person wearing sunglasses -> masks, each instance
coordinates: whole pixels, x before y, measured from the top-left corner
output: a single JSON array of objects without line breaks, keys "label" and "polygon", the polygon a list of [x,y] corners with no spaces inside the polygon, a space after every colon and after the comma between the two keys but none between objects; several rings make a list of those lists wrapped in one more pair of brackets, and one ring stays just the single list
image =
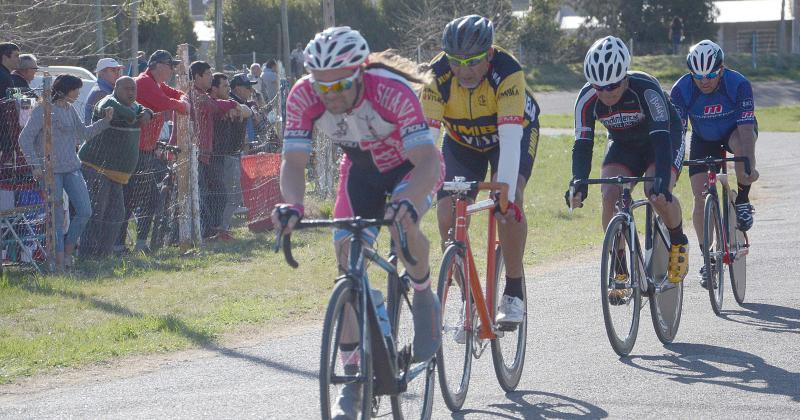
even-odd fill
[{"label": "person wearing sunglasses", "polygon": [[[684,132],[679,115],[655,77],[643,72],[629,71],[631,56],[624,42],[616,37],[608,36],[598,40],[589,48],[584,63],[584,72],[587,82],[578,95],[575,108],[575,139],[572,164],[573,179],[587,179],[590,174],[596,121],[600,121],[608,131],[609,144],[601,169],[601,177],[632,176],[656,176],[661,182],[644,184],[646,195],[669,230],[671,244],[669,256],[668,276],[670,282],[677,283],[683,280],[688,270],[688,239],[683,231],[681,206],[672,191],[680,173],[685,152]],[[602,225],[604,230],[615,213],[615,204],[621,191],[616,185],[603,185],[602,190]],[[569,190],[564,194],[569,208],[579,208],[588,195],[588,187],[584,185],[577,188],[570,201]],[[630,289],[614,289],[609,292],[612,304],[621,303]],[[626,283],[628,276],[624,264],[618,264],[615,280]]]},{"label": "person wearing sunglasses", "polygon": [[[691,47],[687,59],[688,72],[672,86],[671,97],[681,116],[684,126],[691,122],[692,127],[690,159],[701,159],[707,157],[724,157],[726,151],[736,156],[747,156],[750,162],[751,174],[745,174],[743,163],[736,163],[735,167],[738,189],[735,201],[737,223],[739,230],[746,231],[753,225],[753,208],[749,201],[750,185],[760,177],[755,164],[755,144],[758,132],[758,126],[754,110],[754,100],[751,84],[743,75],[724,66],[724,53],[718,44],[708,40],[704,40]],[[700,167],[689,167],[689,173],[694,199],[693,221],[699,244],[703,243],[704,186],[706,182],[705,169]],[[702,267],[700,271],[701,286],[706,287],[708,276],[706,268]]]},{"label": "person wearing sunglasses", "polygon": [[[512,330],[523,321],[526,305],[521,281],[524,275],[522,262],[527,236],[527,221],[523,212],[523,193],[531,174],[539,138],[538,105],[526,83],[520,63],[507,51],[493,44],[493,22],[477,14],[456,18],[445,26],[442,37],[443,52],[433,59],[431,64],[434,80],[426,86],[421,96],[426,118],[437,139],[443,136],[442,147],[446,170],[445,179],[450,180],[457,176],[470,181],[484,181],[490,165],[492,178],[509,185],[509,212],[498,214],[500,239],[506,268],[506,282],[495,321]],[[448,238],[448,232],[454,225],[451,195],[441,190],[438,194],[437,215],[442,245]],[[455,334],[456,342],[461,343],[465,335],[460,332]],[[476,192],[470,198],[475,200]]]},{"label": "person wearing sunglasses", "polygon": [[[410,82],[422,84],[423,80],[415,77],[407,60],[381,61],[388,53],[371,54],[367,42],[359,32],[348,27],[332,27],[316,35],[304,49],[304,66],[311,73],[303,77],[294,85],[286,100],[286,118],[280,177],[281,194],[286,203],[278,206],[272,216],[273,223],[288,234],[304,213],[305,171],[312,149],[312,132],[317,129],[345,152],[340,165],[338,190],[333,213],[333,218],[384,218],[398,220],[406,232],[410,252],[417,260],[417,265],[404,264],[414,292],[412,312],[415,332],[412,354],[415,360],[424,361],[434,356],[441,342],[441,319],[439,299],[430,288],[429,243],[419,226],[421,218],[431,205],[433,195],[443,180],[441,154],[433,142],[418,98]],[[360,384],[344,385],[337,401],[333,418],[356,418],[361,397]],[[352,338],[359,335],[345,332],[339,344],[346,374],[358,373],[357,347]],[[333,233],[339,268],[346,267],[350,232],[337,230]],[[363,240],[372,244],[378,232],[374,230]],[[289,214],[290,218],[285,226],[281,226],[279,216]],[[358,326],[348,322],[343,328],[351,332]],[[396,231],[391,228],[392,239],[397,240]]]}]

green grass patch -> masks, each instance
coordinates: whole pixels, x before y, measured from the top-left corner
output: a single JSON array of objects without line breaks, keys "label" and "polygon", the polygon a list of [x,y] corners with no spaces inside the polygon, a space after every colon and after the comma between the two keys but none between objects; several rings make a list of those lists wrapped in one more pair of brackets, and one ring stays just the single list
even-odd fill
[{"label": "green grass patch", "polygon": [[[80,264],[80,271],[68,277],[38,276],[11,270],[0,284],[0,383],[7,383],[21,377],[134,355],[173,351],[190,347],[219,349],[221,337],[229,333],[257,328],[274,328],[319,316],[324,310],[331,287],[337,273],[329,231],[300,231],[294,235],[294,255],[301,264],[298,270],[286,266],[282,256],[271,251],[272,235],[252,235],[240,227],[235,233],[239,239],[231,243],[212,244],[199,255],[181,256],[176,249],[163,250],[157,257],[137,256]],[[599,189],[592,188],[585,207],[569,215],[562,197],[570,177],[572,140],[570,136],[544,136],[540,142],[536,164],[526,192],[525,209],[529,222],[528,244],[523,261],[529,267],[599,246],[603,235],[600,225]],[[432,242],[432,272],[436,277],[441,256],[435,214],[433,209],[424,219],[423,228]],[[485,214],[473,218],[472,240],[478,262],[484,263],[486,220]],[[605,144],[598,140],[595,149],[593,176],[598,176]],[[369,275],[374,287],[384,287],[386,276],[371,266]],[[688,182],[684,179],[675,193],[688,204]],[[330,203],[310,203],[309,207],[322,214],[330,208]],[[384,252],[388,249],[388,236],[384,233],[378,247]]]},{"label": "green grass patch", "polygon": [[[756,113],[760,131],[789,132],[800,132],[800,106],[782,106],[778,107],[765,107],[756,109]],[[571,114],[542,114],[539,117],[541,127],[552,128],[567,128],[572,129],[574,124],[574,116]],[[601,129],[598,124],[597,129]]]},{"label": "green grass patch", "polygon": [[[790,80],[800,80],[800,57],[793,55],[779,57],[775,55],[759,56],[757,68],[753,69],[750,54],[726,54],[725,60],[726,66],[742,73],[751,81]],[[586,83],[583,75],[582,63],[571,63],[569,64],[546,64],[528,68],[526,76],[527,82],[534,92],[561,90],[577,91]],[[634,55],[632,62],[632,70],[642,71],[657,77],[663,86],[669,87],[688,71],[686,65],[685,56],[661,55],[639,56]]]}]

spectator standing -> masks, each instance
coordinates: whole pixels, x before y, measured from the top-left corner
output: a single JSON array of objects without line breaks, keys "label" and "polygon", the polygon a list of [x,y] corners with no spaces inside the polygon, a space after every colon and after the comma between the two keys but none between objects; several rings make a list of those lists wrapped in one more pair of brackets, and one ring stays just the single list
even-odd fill
[{"label": "spectator standing", "polygon": [[82,162],[82,172],[85,178],[91,202],[92,214],[81,240],[81,256],[105,257],[113,248],[120,233],[120,227],[125,216],[124,187],[129,181],[137,165],[139,154],[140,125],[147,125],[153,116],[152,111],[136,102],[136,83],[132,77],[124,76],[117,79],[112,94],[100,99],[95,108],[92,120],[96,121],[103,118],[107,108],[113,108],[113,115],[108,129],[84,143],[79,152],[79,157]]},{"label": "spectator standing", "polygon": [[[247,137],[247,128],[252,127],[253,119],[257,117],[255,111],[257,106],[255,102],[251,100],[257,82],[251,81],[245,74],[238,74],[231,79],[230,84],[231,91],[230,98],[239,104],[247,106],[251,110],[253,115],[243,120],[233,119],[219,119],[215,122],[214,133],[214,153],[223,156],[223,165],[225,201],[221,217],[220,230],[215,237],[222,241],[232,240],[231,230],[231,223],[234,213],[243,203],[240,180],[241,176],[241,153]],[[224,90],[218,90],[215,99],[227,99]]]},{"label": "spectator standing", "polygon": [[148,67],[148,60],[144,51],[138,51],[137,55],[137,59],[138,73],[140,74],[146,71]]},{"label": "spectator standing", "polygon": [[671,42],[673,56],[679,54],[679,47],[681,42],[683,38],[683,23],[679,16],[675,16],[672,21],[670,27],[669,34]]},{"label": "spectator standing", "polygon": [[239,118],[243,111],[239,107],[237,103],[231,100],[220,100],[208,95],[219,96],[221,91],[230,89],[227,76],[222,73],[212,73],[210,65],[202,60],[191,63],[190,70],[190,77],[193,81],[192,100],[192,117],[198,137],[199,161],[199,186],[201,198],[201,234],[203,238],[210,238],[216,234],[221,222],[221,216],[224,205],[224,162],[223,155],[214,155],[214,126],[215,120],[223,118]]},{"label": "spectator standing", "polygon": [[11,76],[11,72],[17,69],[20,61],[19,56],[19,47],[13,43],[0,43],[0,98],[6,98],[8,95],[7,89],[15,87]]},{"label": "spectator standing", "polygon": [[188,99],[184,93],[167,85],[166,82],[171,79],[181,61],[175,60],[171,54],[164,50],[157,50],[149,58],[145,72],[136,77],[137,102],[143,106],[152,110],[154,115],[150,122],[140,125],[139,159],[135,170],[124,190],[126,214],[115,250],[123,253],[127,232],[127,221],[135,212],[137,216],[137,239],[134,251],[150,252],[146,241],[150,230],[155,205],[158,201],[157,177],[160,173],[155,172],[155,160],[154,151],[167,113],[171,117],[172,112],[188,115],[189,109]]},{"label": "spectator standing", "polygon": [[15,88],[20,88],[28,96],[37,97],[30,87],[30,82],[32,82],[38,69],[39,69],[36,57],[32,54],[21,54],[19,57],[19,63],[17,68],[11,74],[12,82]]},{"label": "spectator standing", "polygon": [[253,100],[262,107],[265,104],[266,100],[263,89],[264,84],[261,78],[262,74],[262,69],[261,65],[257,63],[253,63],[250,67],[247,76],[249,80],[254,82],[254,91]]},{"label": "spectator standing", "polygon": [[124,66],[120,65],[114,58],[102,58],[97,62],[95,71],[97,78],[97,82],[90,92],[84,108],[84,122],[92,121],[93,114],[95,105],[102,99],[109,95],[111,95],[114,89],[116,81],[121,77]]},{"label": "spectator standing", "polygon": [[[84,125],[77,111],[72,105],[79,95],[82,82],[80,78],[70,75],[60,75],[53,81],[52,112],[52,142],[53,146],[52,161],[55,184],[53,195],[55,199],[56,259],[56,268],[61,270],[72,265],[72,255],[79,239],[91,215],[91,206],[86,183],[81,172],[81,163],[76,152],[77,146],[106,130],[113,115],[113,109],[106,110],[102,119],[88,126]],[[44,141],[43,137],[44,115],[44,106],[39,106],[33,110],[30,120],[22,131],[19,141],[28,163],[33,166],[34,177],[43,182]],[[64,203],[62,198],[65,191],[75,209],[75,214],[64,237]]]},{"label": "spectator standing", "polygon": [[279,80],[277,72],[277,63],[274,59],[270,59],[266,64],[263,73],[261,77],[265,101],[268,105],[276,96],[279,89]]},{"label": "spectator standing", "polygon": [[304,73],[304,58],[303,47],[301,43],[297,43],[295,48],[290,54],[290,64],[292,75],[295,80],[299,79]]}]

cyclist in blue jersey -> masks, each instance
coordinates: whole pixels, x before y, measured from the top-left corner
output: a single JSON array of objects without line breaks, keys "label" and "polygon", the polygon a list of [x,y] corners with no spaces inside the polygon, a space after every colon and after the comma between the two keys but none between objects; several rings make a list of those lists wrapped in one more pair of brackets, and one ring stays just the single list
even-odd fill
[{"label": "cyclist in blue jersey", "polygon": [[[743,75],[724,66],[724,54],[720,46],[709,40],[704,40],[691,47],[687,59],[687,65],[690,72],[679,79],[672,88],[670,97],[680,114],[685,127],[689,121],[692,127],[690,159],[701,159],[709,156],[722,157],[726,150],[737,156],[745,156],[750,160],[751,171],[749,175],[744,173],[744,165],[740,163],[735,164],[738,186],[738,193],[735,200],[737,224],[740,230],[747,231],[753,224],[752,207],[749,201],[749,191],[752,183],[759,178],[755,158],[755,143],[758,132],[751,84]],[[704,200],[703,194],[706,177],[703,167],[689,167],[689,173],[694,199],[693,223],[701,245],[703,242],[703,222]],[[705,266],[700,269],[701,285],[706,288],[708,274]]]}]

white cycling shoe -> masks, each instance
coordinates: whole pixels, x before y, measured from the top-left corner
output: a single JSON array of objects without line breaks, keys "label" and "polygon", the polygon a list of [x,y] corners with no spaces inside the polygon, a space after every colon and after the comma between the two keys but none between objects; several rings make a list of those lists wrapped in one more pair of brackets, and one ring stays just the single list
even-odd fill
[{"label": "white cycling shoe", "polygon": [[525,305],[522,299],[506,295],[503,294],[496,318],[496,322],[499,324],[510,327],[514,327],[522,323],[525,312]]}]

